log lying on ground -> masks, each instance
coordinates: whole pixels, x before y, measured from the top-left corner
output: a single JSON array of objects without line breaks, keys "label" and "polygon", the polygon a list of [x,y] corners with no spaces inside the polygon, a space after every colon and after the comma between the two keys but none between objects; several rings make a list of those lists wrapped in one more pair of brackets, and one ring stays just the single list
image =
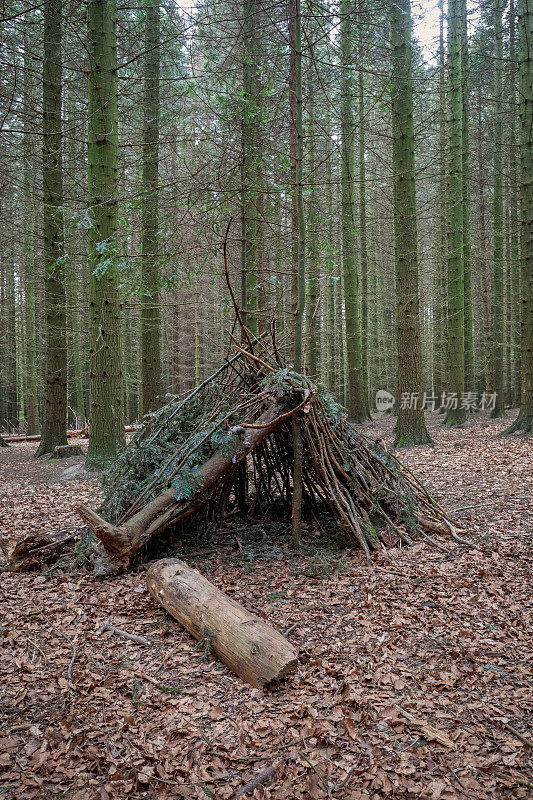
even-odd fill
[{"label": "log lying on ground", "polygon": [[287,412],[287,398],[276,402],[266,410],[252,426],[242,427],[238,426],[233,429],[238,438],[236,448],[232,454],[222,447],[195,471],[195,488],[186,500],[176,498],[174,488],[167,489],[146,505],[121,526],[115,526],[107,522],[86,505],[81,504],[76,509],[84,521],[93,531],[104,547],[98,551],[94,565],[95,573],[101,576],[118,573],[126,569],[135,553],[155,535],[161,533],[172,524],[194,512],[195,508],[234,470],[236,465],[285,421],[296,409]]},{"label": "log lying on ground", "polygon": [[284,677],[297,665],[298,659],[296,650],[280,633],[218,589],[197,571],[176,559],[164,559],[153,564],[146,573],[147,588],[154,598],[198,640],[203,640],[213,653],[243,680],[255,687],[260,688]]},{"label": "log lying on ground", "polygon": [[[31,435],[4,435],[3,438],[4,443],[9,444],[9,443],[26,442],[40,441],[41,437],[41,434]],[[88,438],[88,433],[86,429],[67,430],[67,438]],[[127,433],[136,431],[139,426],[137,425],[129,425],[124,427],[124,431]]]},{"label": "log lying on ground", "polygon": [[59,459],[67,458],[74,456],[79,456],[83,455],[83,453],[80,445],[69,444],[71,445],[64,445],[56,446],[54,449],[53,457]]},{"label": "log lying on ground", "polygon": [[11,554],[7,569],[11,572],[17,573],[31,571],[41,570],[45,567],[55,562],[75,544],[75,534],[71,532],[59,532],[51,535],[39,533],[31,534],[18,542]]}]

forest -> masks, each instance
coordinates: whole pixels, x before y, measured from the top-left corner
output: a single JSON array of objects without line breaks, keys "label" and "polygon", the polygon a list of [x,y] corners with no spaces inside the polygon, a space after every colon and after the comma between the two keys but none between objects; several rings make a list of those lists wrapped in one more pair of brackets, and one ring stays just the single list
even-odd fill
[{"label": "forest", "polygon": [[0,799],[17,800],[156,798],[399,800],[526,799],[533,788],[530,658],[533,385],[533,0],[87,0],[2,0],[0,11],[0,574]]}]

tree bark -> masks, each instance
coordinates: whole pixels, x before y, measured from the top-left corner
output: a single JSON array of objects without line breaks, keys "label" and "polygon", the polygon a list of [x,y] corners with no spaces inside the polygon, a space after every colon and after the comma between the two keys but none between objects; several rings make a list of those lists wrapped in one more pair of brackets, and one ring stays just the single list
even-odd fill
[{"label": "tree bark", "polygon": [[61,50],[62,28],[62,4],[57,0],[47,0],[44,6],[43,110],[43,252],[45,271],[45,381],[44,414],[42,435],[36,457],[52,452],[56,446],[66,444],[67,414],[67,367],[66,308],[63,215],[62,116],[62,55]]},{"label": "tree bark", "polygon": [[448,233],[447,237],[448,249],[448,315],[447,338],[447,392],[455,395],[456,407],[452,407],[447,410],[446,425],[451,426],[464,423],[466,416],[465,410],[461,406],[461,399],[465,389],[465,373],[464,302],[463,217],[462,209],[463,193],[462,168],[463,151],[462,140],[462,127],[463,115],[461,58],[462,54],[461,19],[461,7],[460,0],[448,0],[448,172],[447,211]]},{"label": "tree bark", "polygon": [[496,418],[505,417],[504,380],[504,223],[503,200],[503,158],[502,154],[503,134],[503,39],[502,21],[503,9],[501,0],[496,0],[493,13],[495,49],[494,56],[494,86],[493,90],[494,110],[493,132],[494,139],[493,184],[493,342],[492,358],[493,380],[493,389],[496,395],[494,408],[490,416]]},{"label": "tree bark", "polygon": [[120,314],[117,267],[117,243],[118,129],[116,11],[116,0],[88,0],[89,58],[88,184],[91,224],[89,228],[90,303],[90,436],[87,465],[92,468],[102,468],[115,456],[118,448],[124,443],[123,377],[121,355]]},{"label": "tree bark", "polygon": [[146,575],[147,587],[151,594],[174,618],[178,620],[195,639],[200,641],[244,681],[255,687],[261,688],[286,676],[298,663],[297,651],[279,632],[218,589],[199,573],[178,559],[165,559],[152,565]]},{"label": "tree bark", "polygon": [[161,322],[159,304],[158,231],[159,116],[160,112],[159,89],[160,67],[160,17],[159,4],[150,0],[146,0],[145,25],[145,50],[143,108],[144,118],[142,188],[143,195],[142,216],[142,295],[140,347],[141,353],[141,415],[146,414],[158,408],[161,402],[162,384],[161,341]]},{"label": "tree bark", "polygon": [[521,232],[520,240],[521,254],[521,353],[522,381],[521,404],[518,418],[510,427],[507,432],[533,433],[533,235],[533,60],[532,56],[533,26],[533,9],[531,0],[519,0],[518,11],[519,55],[520,138],[520,210]]},{"label": "tree bark", "polygon": [[398,381],[398,416],[395,431],[395,446],[407,446],[431,442],[425,423],[422,402],[422,368],[420,334],[415,172],[412,71],[413,56],[411,38],[412,19],[409,0],[399,0],[392,4],[391,23],[391,39],[393,74],[392,79],[393,187],[394,227],[397,321]]},{"label": "tree bark", "polygon": [[348,395],[347,410],[352,422],[361,423],[369,418],[362,375],[361,352],[361,336],[358,303],[358,283],[356,257],[355,191],[354,182],[354,151],[355,139],[353,105],[353,81],[351,75],[353,64],[353,32],[355,24],[355,5],[353,0],[342,0],[340,8],[340,44],[342,65],[341,90],[341,199],[342,256],[344,279]]}]

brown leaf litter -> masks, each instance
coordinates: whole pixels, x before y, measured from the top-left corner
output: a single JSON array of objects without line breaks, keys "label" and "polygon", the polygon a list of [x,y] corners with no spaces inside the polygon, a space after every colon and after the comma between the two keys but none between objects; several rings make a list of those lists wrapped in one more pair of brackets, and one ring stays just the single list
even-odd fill
[{"label": "brown leaf litter", "polygon": [[[444,430],[436,415],[428,415],[435,448],[420,447],[401,454],[446,505],[483,549],[466,550],[439,536],[453,552],[445,554],[419,542],[412,548],[392,547],[368,567],[359,551],[347,551],[339,572],[323,579],[308,577],[305,559],[278,558],[246,564],[221,552],[201,561],[200,568],[214,584],[285,632],[300,651],[299,670],[269,692],[249,688],[213,659],[152,601],[144,587],[143,569],[101,583],[88,572],[2,575],[0,796],[6,800],[148,798],[245,798],[365,800],[527,798],[533,786],[531,767],[531,629],[529,624],[531,560],[531,440],[495,437],[507,422],[476,414],[462,430]],[[35,445],[18,444],[0,452],[1,535],[9,548],[24,534],[77,524],[74,505],[95,500],[95,486],[89,479],[60,481],[63,465],[32,461]],[[390,440],[393,419],[383,416],[364,432]],[[137,641],[117,636],[113,627],[142,638]]]}]

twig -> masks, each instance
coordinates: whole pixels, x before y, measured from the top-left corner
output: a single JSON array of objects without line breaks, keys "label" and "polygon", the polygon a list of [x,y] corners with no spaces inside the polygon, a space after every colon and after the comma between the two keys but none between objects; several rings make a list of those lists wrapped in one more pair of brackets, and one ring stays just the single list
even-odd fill
[{"label": "twig", "polygon": [[73,653],[67,672],[67,676],[69,685],[72,685],[72,671],[73,665],[77,655],[77,648],[78,647],[74,646]]},{"label": "twig", "polygon": [[261,772],[249,782],[239,789],[237,791],[234,796],[235,800],[236,800],[245,794],[252,791],[256,788],[272,781],[276,774],[276,770],[273,766],[269,766]]},{"label": "twig", "polygon": [[298,623],[295,623],[289,627],[283,634],[283,636],[287,636],[291,633],[298,627]]},{"label": "twig", "polygon": [[109,631],[122,638],[147,646],[151,646],[153,643],[146,638],[141,636],[129,633],[112,625],[109,620],[105,620],[98,630],[98,633]]},{"label": "twig", "polygon": [[[533,741],[523,734],[512,725],[496,718],[495,723],[502,727],[508,731],[517,738],[524,743],[524,745],[533,750]],[[498,710],[492,706],[488,706],[494,711],[503,716],[503,712],[496,711]]]}]

